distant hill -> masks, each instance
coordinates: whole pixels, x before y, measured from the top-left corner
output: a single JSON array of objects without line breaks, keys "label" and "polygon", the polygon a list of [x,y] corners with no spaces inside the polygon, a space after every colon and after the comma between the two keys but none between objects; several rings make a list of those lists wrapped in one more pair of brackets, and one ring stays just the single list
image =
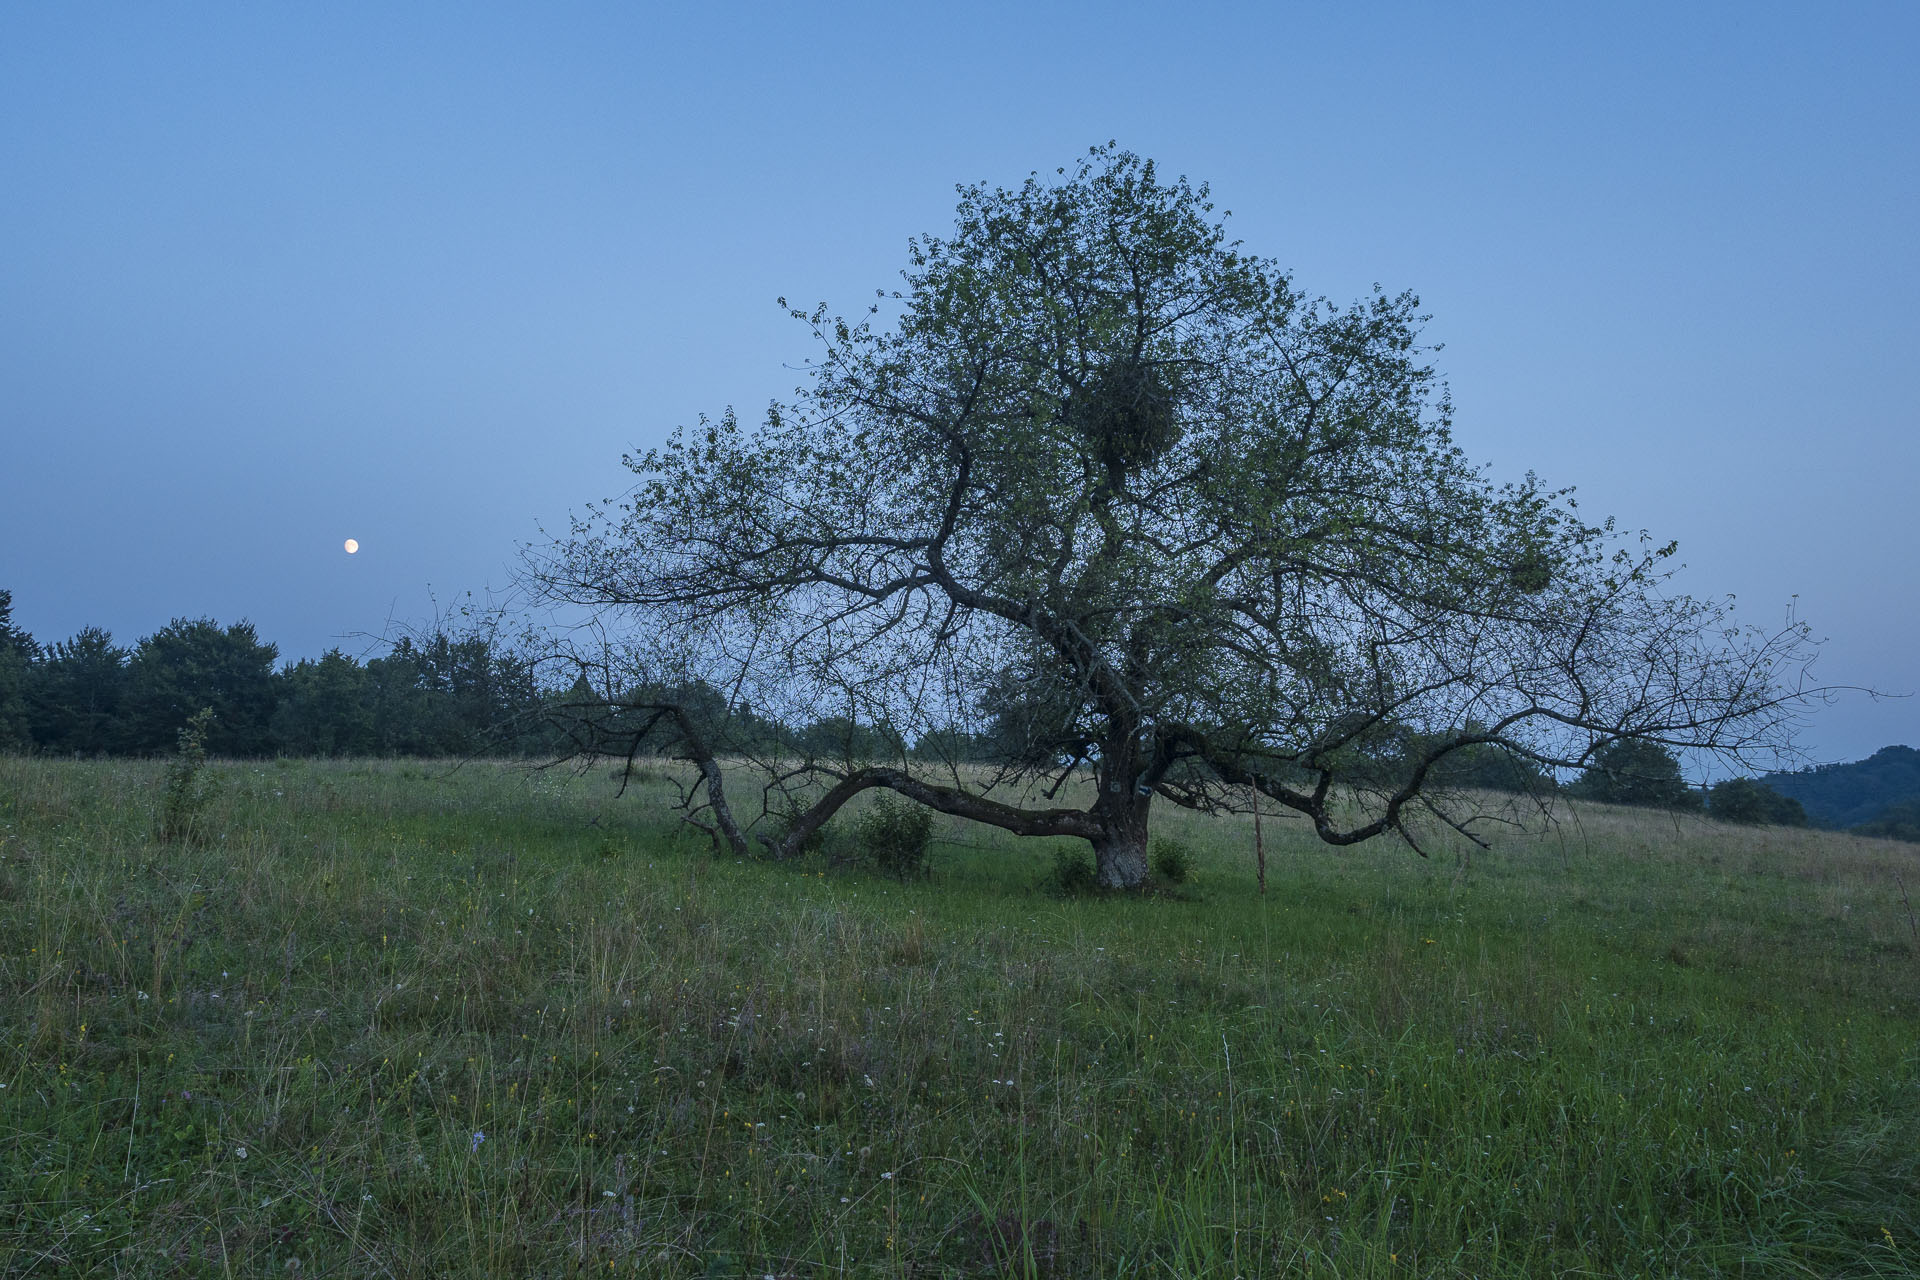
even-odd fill
[{"label": "distant hill", "polygon": [[1920,843],[1920,799],[1896,804],[1881,812],[1877,818],[1852,829],[1858,834],[1879,836]]},{"label": "distant hill", "polygon": [[1800,801],[1814,825],[1833,828],[1846,828],[1873,821],[1892,807],[1920,801],[1920,751],[1903,745],[1885,747],[1864,760],[1767,775],[1762,780],[1776,792]]}]

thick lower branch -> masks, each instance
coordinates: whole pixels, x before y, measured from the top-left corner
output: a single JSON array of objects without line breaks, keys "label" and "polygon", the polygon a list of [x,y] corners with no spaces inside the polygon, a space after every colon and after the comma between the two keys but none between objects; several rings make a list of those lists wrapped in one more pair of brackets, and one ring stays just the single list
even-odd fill
[{"label": "thick lower branch", "polygon": [[836,812],[861,791],[877,788],[890,790],[927,807],[1024,836],[1071,836],[1094,840],[1103,828],[1091,812],[1069,809],[1026,810],[956,788],[934,784],[893,767],[869,767],[844,775],[828,792],[798,816],[769,851],[777,860],[793,856]]},{"label": "thick lower branch", "polygon": [[744,833],[733,816],[725,793],[723,773],[718,761],[684,708],[674,704],[661,708],[674,722],[680,734],[683,753],[700,771],[707,793],[708,805],[721,834],[738,857],[750,856],[750,847]]}]

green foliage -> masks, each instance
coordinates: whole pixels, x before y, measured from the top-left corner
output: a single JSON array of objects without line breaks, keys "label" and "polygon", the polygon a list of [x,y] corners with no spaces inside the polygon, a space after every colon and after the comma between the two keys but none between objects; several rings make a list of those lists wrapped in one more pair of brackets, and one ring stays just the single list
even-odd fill
[{"label": "green foliage", "polygon": [[1477,790],[1536,795],[1553,794],[1558,785],[1551,772],[1498,742],[1459,742],[1486,732],[1486,727],[1470,720],[1455,734],[1422,734],[1386,718],[1356,734],[1338,758],[1342,770],[1370,786],[1389,788],[1401,786],[1420,762],[1431,761],[1427,775],[1428,786],[1443,790]]},{"label": "green foliage", "polygon": [[0,751],[14,751],[30,747],[32,740],[29,723],[26,687],[30,666],[15,653],[0,648]]},{"label": "green foliage", "polygon": [[805,756],[831,761],[852,762],[897,761],[905,755],[906,749],[899,735],[886,727],[858,721],[845,716],[825,716],[803,727],[793,735],[793,747]]},{"label": "green foliage", "polygon": [[1920,800],[1910,800],[1889,806],[1874,818],[1851,828],[1854,833],[1920,843]]},{"label": "green foliage", "polygon": [[1152,839],[1149,850],[1151,865],[1161,878],[1172,884],[1183,884],[1191,875],[1195,864],[1195,856],[1192,847],[1186,842],[1173,836],[1157,836]]},{"label": "green foliage", "polygon": [[0,751],[23,749],[32,743],[29,719],[28,679],[38,649],[31,636],[12,622],[12,598],[10,590],[0,589]]},{"label": "green foliage", "polygon": [[437,630],[423,637],[402,636],[385,655],[366,663],[376,749],[383,754],[459,755],[464,754],[519,754],[557,746],[539,735],[543,706],[531,664],[483,631],[454,634]]},{"label": "green foliage", "polygon": [[908,753],[917,761],[953,764],[964,764],[997,762],[1001,754],[998,743],[990,736],[952,727],[930,729],[918,737]]},{"label": "green foliage", "polygon": [[879,796],[855,824],[856,840],[864,855],[883,872],[900,880],[929,874],[929,853],[933,829],[933,813],[921,805]]},{"label": "green foliage", "polygon": [[1440,760],[1435,768],[1439,785],[1463,789],[1472,789],[1530,795],[1551,795],[1557,788],[1557,783],[1549,770],[1495,743],[1475,743],[1451,752]]},{"label": "green foliage", "polygon": [[28,661],[36,656],[37,647],[31,635],[12,621],[13,604],[11,590],[0,588],[0,652],[10,652]]},{"label": "green foliage", "polygon": [[[1774,741],[1790,730],[1794,697],[1779,680],[1804,658],[1805,629],[1759,636],[1732,626],[1723,608],[1662,590],[1672,547],[1636,546],[1533,477],[1500,486],[1460,451],[1416,296],[1379,290],[1347,306],[1300,293],[1283,265],[1233,242],[1205,187],[1111,144],[1012,187],[963,186],[951,233],[911,239],[902,285],[851,320],[821,308],[791,311],[820,344],[794,405],[773,405],[757,427],[727,411],[626,460],[638,483],[531,558],[525,584],[536,599],[589,614],[633,658],[635,683],[678,669],[791,709],[805,761],[768,763],[762,785],[791,786],[795,768],[823,793],[862,762],[900,759],[898,732],[922,759],[986,758],[1026,781],[1094,761],[1108,799],[1075,815],[951,794],[943,810],[1035,838],[1082,837],[1098,851],[1102,883],[1138,887],[1149,870],[1132,837],[1176,768],[1188,797],[1217,803],[1259,787],[1336,845],[1397,833],[1437,805],[1457,821],[1476,815],[1481,787],[1548,789],[1534,760],[1568,764],[1595,742],[1623,732],[1685,744]],[[1358,810],[1345,797],[1384,778],[1417,783]],[[1492,733],[1510,752],[1461,745]],[[940,785],[966,792],[966,775],[950,770]]]},{"label": "green foliage", "polygon": [[41,750],[52,753],[91,756],[126,750],[130,734],[126,720],[128,651],[114,644],[108,632],[89,626],[71,638],[48,647],[31,671],[31,711],[33,740]]},{"label": "green foliage", "polygon": [[1104,475],[1107,492],[1116,493],[1124,487],[1128,476],[1162,459],[1183,434],[1178,416],[1176,380],[1171,371],[1151,360],[1128,354],[1110,360],[1091,377],[1079,395],[1070,400],[1070,420],[1089,448]]},{"label": "green foliage", "polygon": [[1077,845],[1054,848],[1048,884],[1053,892],[1063,897],[1082,897],[1094,894],[1098,889],[1098,868],[1090,851]]},{"label": "green foliage", "polygon": [[165,767],[156,837],[160,843],[187,843],[203,837],[203,821],[206,810],[218,790],[218,778],[207,770],[206,742],[214,720],[212,708],[204,708],[191,716],[178,733],[176,751]]},{"label": "green foliage", "polygon": [[1658,743],[1635,739],[1621,739],[1604,746],[1594,756],[1591,764],[1567,790],[1574,797],[1607,803],[1695,812],[1703,806],[1700,794],[1686,783],[1674,753]]},{"label": "green foliage", "polygon": [[974,755],[981,760],[1039,770],[1053,768],[1063,759],[1082,753],[1088,740],[1084,695],[1072,682],[1058,679],[1041,663],[1023,663],[991,674],[977,694],[975,709],[986,719],[983,730],[973,740]]},{"label": "green foliage", "polygon": [[279,702],[272,721],[274,743],[280,752],[301,756],[374,755],[379,739],[371,672],[336,647],[317,660],[303,659],[281,674]]},{"label": "green foliage", "polygon": [[126,672],[125,747],[137,751],[156,751],[171,745],[189,716],[199,707],[211,708],[213,716],[205,745],[210,754],[235,758],[272,754],[271,722],[276,700],[275,674],[276,646],[260,640],[252,623],[244,621],[223,627],[210,618],[178,619],[137,644],[128,662]]},{"label": "green foliage", "polygon": [[1904,745],[1887,746],[1864,760],[1814,767],[1799,772],[1768,774],[1763,781],[1778,792],[1801,802],[1813,824],[1840,829],[1875,820],[1887,807],[1920,800],[1920,751]]},{"label": "green foliage", "polygon": [[10,597],[0,591],[0,748],[30,745],[45,753],[87,755],[153,753],[172,744],[189,710],[210,705],[216,714],[205,749],[215,756],[421,754],[551,754],[565,745],[552,729],[549,713],[558,699],[539,688],[530,662],[484,632],[402,637],[383,655],[363,664],[337,648],[275,672],[276,649],[245,622],[223,627],[209,619],[177,619],[129,652],[99,628],[87,627],[70,639],[42,648],[10,622]]},{"label": "green foliage", "polygon": [[1722,821],[1751,825],[1808,826],[1808,818],[1800,802],[1782,795],[1768,786],[1749,778],[1734,778],[1717,783],[1708,789],[1706,803],[1708,815]]},{"label": "green foliage", "polygon": [[[672,681],[643,681],[617,689],[596,688],[583,675],[577,677],[568,691],[549,698],[545,715],[558,729],[561,743],[567,748],[596,747],[606,753],[624,755],[632,749],[646,755],[677,756],[684,750],[678,719],[655,714],[658,706],[677,706],[709,749],[725,755],[789,753],[797,749],[793,734],[780,724],[755,713],[750,705],[732,702],[724,692],[699,677]],[[832,754],[833,745],[820,740],[817,744]]]}]

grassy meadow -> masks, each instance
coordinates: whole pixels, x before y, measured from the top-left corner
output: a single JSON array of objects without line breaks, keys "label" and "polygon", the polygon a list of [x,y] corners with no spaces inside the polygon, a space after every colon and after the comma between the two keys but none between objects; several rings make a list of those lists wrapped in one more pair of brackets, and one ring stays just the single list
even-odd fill
[{"label": "grassy meadow", "polygon": [[1194,845],[1195,875],[1175,892],[1139,899],[1062,899],[1046,892],[1052,849],[940,821],[930,880],[901,883],[845,866],[776,867],[716,857],[665,811],[669,786],[475,763],[225,763],[193,843],[156,843],[163,765],[0,759],[0,1275],[880,1277],[1902,1276],[1920,1274],[1920,930],[1901,886],[1920,894],[1920,846],[1589,807],[1542,831],[1501,830],[1491,851],[1324,848],[1287,820],[1267,821],[1268,893],[1256,893],[1249,824],[1162,810],[1157,825]]}]

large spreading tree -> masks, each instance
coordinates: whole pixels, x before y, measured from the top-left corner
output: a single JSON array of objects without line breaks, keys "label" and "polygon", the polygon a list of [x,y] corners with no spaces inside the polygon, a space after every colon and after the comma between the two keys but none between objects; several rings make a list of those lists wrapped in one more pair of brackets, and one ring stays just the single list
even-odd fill
[{"label": "large spreading tree", "polygon": [[[1022,835],[1089,840],[1105,886],[1141,885],[1153,806],[1242,807],[1254,793],[1301,816],[1335,846],[1394,832],[1415,845],[1435,822],[1470,828],[1483,794],[1448,786],[1456,762],[1497,753],[1530,777],[1581,766],[1606,745],[1627,739],[1742,756],[1777,745],[1791,724],[1806,637],[1734,630],[1723,608],[1668,592],[1665,549],[1585,521],[1566,492],[1493,481],[1451,442],[1449,400],[1428,360],[1416,298],[1378,291],[1351,307],[1305,296],[1278,266],[1230,242],[1203,186],[1161,179],[1151,162],[1112,148],[1014,190],[964,187],[953,234],[911,241],[904,283],[855,321],[795,310],[820,343],[806,385],[752,428],[728,412],[629,462],[640,482],[532,557],[533,587],[578,620],[575,742],[585,752],[661,750],[697,764],[687,815],[739,852],[792,856],[851,797],[873,788]],[[728,740],[728,718],[694,714],[676,690],[713,690],[753,719],[848,728],[751,752]]]}]

